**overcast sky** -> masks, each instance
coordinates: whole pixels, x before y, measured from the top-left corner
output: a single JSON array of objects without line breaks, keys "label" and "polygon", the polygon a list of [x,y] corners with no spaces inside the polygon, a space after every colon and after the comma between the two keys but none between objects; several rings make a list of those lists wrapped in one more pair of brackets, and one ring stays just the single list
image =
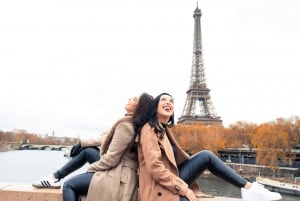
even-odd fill
[{"label": "overcast sky", "polygon": [[[175,116],[177,120],[181,116],[189,85],[192,60],[194,22],[193,13],[197,4],[197,0],[116,0],[112,1],[44,0],[10,0],[0,1],[0,130],[7,131],[14,129],[22,129],[39,134],[53,133],[57,136],[84,137],[94,136],[110,128],[114,122],[125,113],[124,107],[130,97],[135,96],[145,91],[155,96],[162,92],[169,92],[175,97]],[[198,0],[202,15],[201,21],[204,64],[207,84],[216,111],[226,127],[238,121],[258,123],[268,122],[280,117],[287,118],[300,115],[300,62],[299,58],[300,48],[300,0]]]}]

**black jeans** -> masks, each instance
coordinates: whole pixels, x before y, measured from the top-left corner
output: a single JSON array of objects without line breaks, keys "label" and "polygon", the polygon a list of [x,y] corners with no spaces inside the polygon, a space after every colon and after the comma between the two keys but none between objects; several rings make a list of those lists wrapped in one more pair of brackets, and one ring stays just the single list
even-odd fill
[{"label": "black jeans", "polygon": [[78,201],[79,199],[79,195],[87,195],[89,186],[93,175],[95,173],[89,172],[81,174],[80,174],[73,177],[64,182],[63,189],[63,201]]},{"label": "black jeans", "polygon": [[[244,187],[247,182],[247,180],[242,177],[232,169],[223,162],[223,161],[210,151],[206,150],[204,150],[195,154],[183,163],[178,167],[179,171],[179,177],[184,180],[188,185],[197,180],[196,179],[202,174],[204,170],[208,169],[210,172],[219,177],[240,188]],[[180,197],[180,201],[187,201],[188,199],[184,197]]]},{"label": "black jeans", "polygon": [[59,180],[63,178],[74,171],[80,168],[87,162],[92,163],[100,159],[99,149],[96,147],[88,147],[84,148],[76,155],[69,160],[61,169],[57,170],[54,174],[55,178],[59,179]]}]

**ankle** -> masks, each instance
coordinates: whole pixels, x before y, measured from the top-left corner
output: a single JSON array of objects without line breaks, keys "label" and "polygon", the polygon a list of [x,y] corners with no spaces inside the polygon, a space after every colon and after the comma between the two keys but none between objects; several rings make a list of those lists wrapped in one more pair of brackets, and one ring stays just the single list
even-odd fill
[{"label": "ankle", "polygon": [[54,176],[56,175],[51,174],[51,178],[54,180],[58,180],[59,179]]},{"label": "ankle", "polygon": [[250,189],[252,187],[252,183],[248,182],[247,182],[244,187],[246,189]]}]

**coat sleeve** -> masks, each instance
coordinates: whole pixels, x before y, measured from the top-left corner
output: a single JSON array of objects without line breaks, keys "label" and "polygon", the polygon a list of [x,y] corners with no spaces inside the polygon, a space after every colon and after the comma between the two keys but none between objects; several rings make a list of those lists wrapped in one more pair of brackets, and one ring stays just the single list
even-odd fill
[{"label": "coat sleeve", "polygon": [[97,161],[91,164],[87,171],[89,171],[93,172],[94,171],[99,171],[108,170],[117,166],[120,162],[126,150],[131,143],[133,139],[134,133],[134,129],[131,123],[125,122],[123,122],[118,125],[115,130],[112,140],[106,153]]},{"label": "coat sleeve", "polygon": [[188,186],[182,179],[177,176],[166,167],[162,159],[163,159],[162,151],[159,145],[157,136],[150,127],[144,127],[141,137],[141,141],[140,141],[143,154],[146,168],[147,172],[149,172],[151,176],[157,183],[170,191],[175,194],[179,194],[185,196],[188,190]]},{"label": "coat sleeve", "polygon": [[95,138],[83,139],[79,140],[81,141],[81,147],[97,146],[101,146],[103,138],[107,135],[108,132],[105,132],[96,137]]}]

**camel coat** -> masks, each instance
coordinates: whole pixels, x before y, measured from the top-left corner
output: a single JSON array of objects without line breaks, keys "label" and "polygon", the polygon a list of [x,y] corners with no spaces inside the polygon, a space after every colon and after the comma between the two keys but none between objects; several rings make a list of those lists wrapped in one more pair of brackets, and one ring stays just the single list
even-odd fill
[{"label": "camel coat", "polygon": [[[139,167],[139,196],[141,201],[180,201],[180,195],[184,196],[187,192],[188,188],[188,184],[186,183],[178,176],[179,174],[177,166],[189,158],[189,157],[180,147],[173,136],[167,127],[166,131],[166,135],[161,139],[155,134],[153,129],[147,123],[143,128],[138,149]],[[172,145],[174,146],[175,150],[175,156],[173,150]],[[195,186],[199,187],[198,185]]]},{"label": "camel coat", "polygon": [[130,145],[134,137],[134,129],[132,123],[128,122],[123,122],[118,124],[113,135],[112,140],[106,153],[102,155],[100,160],[90,165],[87,172],[95,172],[92,178],[89,188],[87,197],[87,201],[131,201],[136,200],[137,192],[137,156],[136,152],[132,152]]}]

